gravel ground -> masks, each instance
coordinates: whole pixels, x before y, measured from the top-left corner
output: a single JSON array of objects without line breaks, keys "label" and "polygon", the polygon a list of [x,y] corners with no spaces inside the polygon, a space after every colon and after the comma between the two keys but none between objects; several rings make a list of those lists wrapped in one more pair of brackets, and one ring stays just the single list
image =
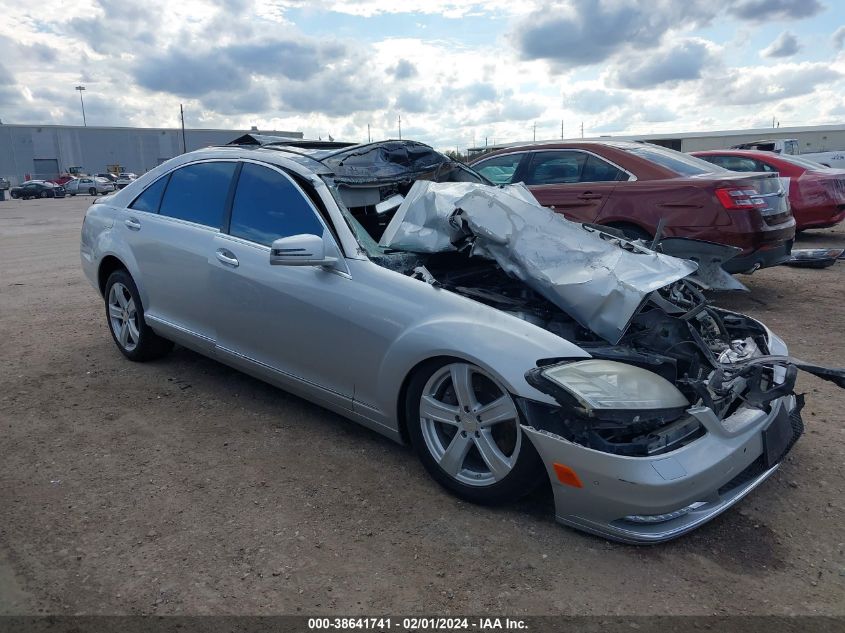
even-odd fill
[{"label": "gravel ground", "polygon": [[[101,301],[82,275],[78,261],[78,230],[90,198],[0,202],[0,614],[279,614],[494,613],[523,614],[845,614],[844,391],[812,377],[800,376],[799,389],[807,393],[806,434],[777,474],[736,507],[694,533],[669,544],[646,548],[618,545],[556,525],[548,488],[513,506],[483,509],[454,499],[432,482],[409,450],[322,409],[182,348],[154,363],[132,364],[119,355],[107,332]],[[795,356],[835,366],[845,364],[842,300],[844,263],[823,271],[773,268],[742,279],[753,292],[719,299],[718,303],[763,319],[788,342]],[[799,239],[800,246],[845,245],[845,229],[813,232]]]}]

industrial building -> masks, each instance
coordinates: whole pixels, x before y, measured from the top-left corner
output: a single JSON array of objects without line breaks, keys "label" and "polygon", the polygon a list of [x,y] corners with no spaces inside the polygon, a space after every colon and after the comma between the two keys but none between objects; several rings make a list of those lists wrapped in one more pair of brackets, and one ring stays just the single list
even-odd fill
[{"label": "industrial building", "polygon": [[[845,150],[845,124],[831,125],[767,128],[697,132],[668,133],[618,136],[604,135],[596,137],[572,138],[565,140],[629,140],[649,142],[680,151],[687,152],[728,148],[734,145],[766,139],[796,139],[801,153]],[[486,152],[511,146],[531,143],[525,142],[507,143],[469,148],[468,152],[470,157]],[[560,139],[548,139],[537,143],[555,142]]]},{"label": "industrial building", "polygon": [[[169,159],[183,153],[207,146],[224,144],[248,132],[258,130],[185,129],[175,128],[141,128],[86,126],[0,124],[0,177],[4,177],[14,185],[29,179],[50,179],[67,172],[98,173],[116,169],[141,174]],[[267,130],[260,130],[264,134],[302,139],[302,132]]]}]

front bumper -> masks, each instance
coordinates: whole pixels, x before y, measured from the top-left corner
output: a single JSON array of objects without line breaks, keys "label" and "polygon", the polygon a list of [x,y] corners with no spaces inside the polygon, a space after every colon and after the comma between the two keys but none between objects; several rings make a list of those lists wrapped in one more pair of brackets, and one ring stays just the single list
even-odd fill
[{"label": "front bumper", "polygon": [[[600,452],[571,442],[557,435],[530,426],[530,422],[522,427],[536,448],[549,473],[554,493],[557,521],[620,542],[636,544],[663,542],[685,534],[713,518],[736,503],[771,475],[780,464],[765,465],[763,431],[775,421],[778,415],[789,415],[794,434],[786,452],[804,431],[795,397],[790,394],[773,401],[769,413],[756,409],[741,408],[735,414],[720,421],[709,408],[701,406],[688,410],[707,429],[705,435],[678,450],[651,457],[627,457]],[[581,488],[560,483],[553,467],[555,463],[565,465],[577,474],[582,484]],[[652,517],[651,522],[639,522],[625,517]]]}]

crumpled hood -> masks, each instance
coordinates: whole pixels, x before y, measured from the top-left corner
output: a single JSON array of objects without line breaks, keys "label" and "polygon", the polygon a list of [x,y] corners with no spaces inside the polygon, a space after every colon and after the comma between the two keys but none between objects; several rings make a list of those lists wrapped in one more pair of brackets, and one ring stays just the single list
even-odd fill
[{"label": "crumpled hood", "polygon": [[471,254],[494,260],[504,271],[517,278],[562,309],[584,326],[613,344],[619,341],[633,317],[649,293],[697,271],[696,263],[655,252],[617,239],[608,239],[541,206],[522,184],[501,188],[473,183],[440,183],[417,180],[383,234],[380,245],[387,248],[422,253],[442,252],[456,249],[464,243],[471,243]]}]

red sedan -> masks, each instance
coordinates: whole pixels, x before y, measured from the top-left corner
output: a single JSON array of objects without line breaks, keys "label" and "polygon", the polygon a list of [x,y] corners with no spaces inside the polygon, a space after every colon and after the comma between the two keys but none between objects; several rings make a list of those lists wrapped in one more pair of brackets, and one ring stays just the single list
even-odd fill
[{"label": "red sedan", "polygon": [[471,163],[472,167],[495,183],[524,182],[540,203],[575,221],[601,224],[620,229],[630,237],[649,239],[653,237],[660,222],[664,222],[663,236],[692,238],[739,247],[743,251],[723,266],[729,273],[747,272],[781,263],[789,258],[795,231],[795,223],[777,173],[737,174],[680,152],[649,144],[623,141],[581,141],[511,147],[480,157]]},{"label": "red sedan", "polygon": [[833,169],[798,156],[777,155],[771,152],[752,150],[710,150],[691,154],[726,169],[741,172],[778,172],[783,180],[797,225],[797,230],[831,227],[845,219],[845,170]]}]

